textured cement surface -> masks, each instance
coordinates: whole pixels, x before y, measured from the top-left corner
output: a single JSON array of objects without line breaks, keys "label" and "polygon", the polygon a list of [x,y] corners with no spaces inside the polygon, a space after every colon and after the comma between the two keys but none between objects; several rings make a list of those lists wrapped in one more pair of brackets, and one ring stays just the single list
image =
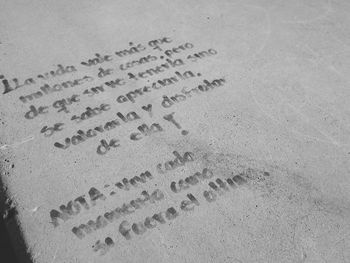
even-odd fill
[{"label": "textured cement surface", "polygon": [[[2,212],[6,220],[16,220],[33,263],[193,262],[350,262],[350,2],[346,0],[305,0],[285,1],[275,0],[215,1],[100,1],[2,0],[0,6],[0,93],[0,133],[1,179],[5,193]],[[139,126],[157,124],[152,132],[140,132]],[[94,128],[116,119],[113,129]],[[63,82],[81,79],[77,85],[64,87]],[[60,72],[58,64],[71,67],[72,72]],[[113,70],[102,78],[100,68]],[[88,108],[100,107],[92,113],[82,115]],[[107,81],[124,79],[114,87]],[[46,83],[51,87],[50,91],[41,89]],[[139,176],[148,170],[152,177]],[[18,242],[13,229],[12,239]],[[158,79],[169,84],[161,86]],[[89,59],[97,64],[89,66]],[[127,72],[138,76],[135,80]]]}]

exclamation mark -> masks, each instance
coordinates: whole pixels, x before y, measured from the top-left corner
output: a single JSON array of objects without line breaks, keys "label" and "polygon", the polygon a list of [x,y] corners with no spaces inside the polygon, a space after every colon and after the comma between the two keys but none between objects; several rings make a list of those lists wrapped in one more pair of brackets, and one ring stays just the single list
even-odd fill
[{"label": "exclamation mark", "polygon": [[[176,122],[176,121],[173,116],[174,115],[174,111],[173,113],[163,116],[164,119],[170,122],[176,126],[177,128],[181,130],[182,128],[180,124]],[[190,132],[186,130],[182,130],[181,133],[182,135],[186,135]]]},{"label": "exclamation mark", "polygon": [[5,94],[13,90],[12,86],[11,88],[8,81],[9,80],[5,79],[6,78],[2,75],[0,75],[0,81],[1,79],[4,86],[4,90],[3,94]]}]

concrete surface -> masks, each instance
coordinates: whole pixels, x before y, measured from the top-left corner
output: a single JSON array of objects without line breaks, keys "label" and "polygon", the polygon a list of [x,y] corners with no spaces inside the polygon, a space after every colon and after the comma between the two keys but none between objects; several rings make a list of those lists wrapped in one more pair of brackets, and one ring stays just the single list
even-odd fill
[{"label": "concrete surface", "polygon": [[274,0],[220,1],[50,1],[2,0],[0,8],[0,126],[1,179],[4,186],[3,214],[6,220],[15,220],[22,235],[32,263],[188,262],[350,262],[350,87],[350,3],[345,0],[307,0],[285,1]]}]

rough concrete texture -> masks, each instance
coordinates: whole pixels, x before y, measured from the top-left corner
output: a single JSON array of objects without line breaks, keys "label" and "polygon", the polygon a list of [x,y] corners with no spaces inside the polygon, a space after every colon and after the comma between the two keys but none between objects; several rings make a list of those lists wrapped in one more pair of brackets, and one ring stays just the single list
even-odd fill
[{"label": "rough concrete texture", "polygon": [[[10,223],[14,244],[35,263],[194,262],[350,262],[350,15],[350,3],[345,0],[304,0],[286,1],[272,0],[212,1],[66,1],[34,1],[2,0],[0,10],[0,144],[3,217]],[[19,246],[22,238],[27,251]]]}]

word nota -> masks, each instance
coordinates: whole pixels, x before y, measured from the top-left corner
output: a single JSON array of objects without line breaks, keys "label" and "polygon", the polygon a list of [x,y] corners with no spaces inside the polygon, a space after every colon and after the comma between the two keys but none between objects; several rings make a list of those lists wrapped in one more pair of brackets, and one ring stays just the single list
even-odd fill
[{"label": "word nota", "polygon": [[[50,215],[52,224],[56,227],[59,225],[59,220],[65,222],[70,219],[82,212],[84,207],[87,210],[96,205],[97,199],[102,201],[106,200],[106,196],[98,190],[93,187],[88,191],[90,202],[89,204],[85,195],[81,195],[73,200],[69,201],[67,205],[61,205],[58,210],[54,209],[50,211]],[[140,185],[144,184],[153,179],[152,174],[148,171],[144,171],[138,175],[130,178],[123,178],[122,181],[115,182],[115,190],[119,189],[121,190],[128,191],[132,188],[138,189]],[[110,194],[111,196],[116,194],[114,190]]]},{"label": "word nota", "polygon": [[91,206],[92,207],[96,205],[97,201],[99,199],[103,201],[106,200],[106,196],[101,193],[100,191],[93,187],[88,191],[89,198],[88,198],[90,202],[88,203],[85,197],[85,195],[80,196],[75,199],[71,201],[69,201],[67,205],[63,205],[63,204],[59,207],[59,211],[55,209],[51,210],[50,213],[51,222],[54,226],[55,227],[59,226],[59,219],[65,222],[81,212],[83,206],[86,210],[89,210]]}]

